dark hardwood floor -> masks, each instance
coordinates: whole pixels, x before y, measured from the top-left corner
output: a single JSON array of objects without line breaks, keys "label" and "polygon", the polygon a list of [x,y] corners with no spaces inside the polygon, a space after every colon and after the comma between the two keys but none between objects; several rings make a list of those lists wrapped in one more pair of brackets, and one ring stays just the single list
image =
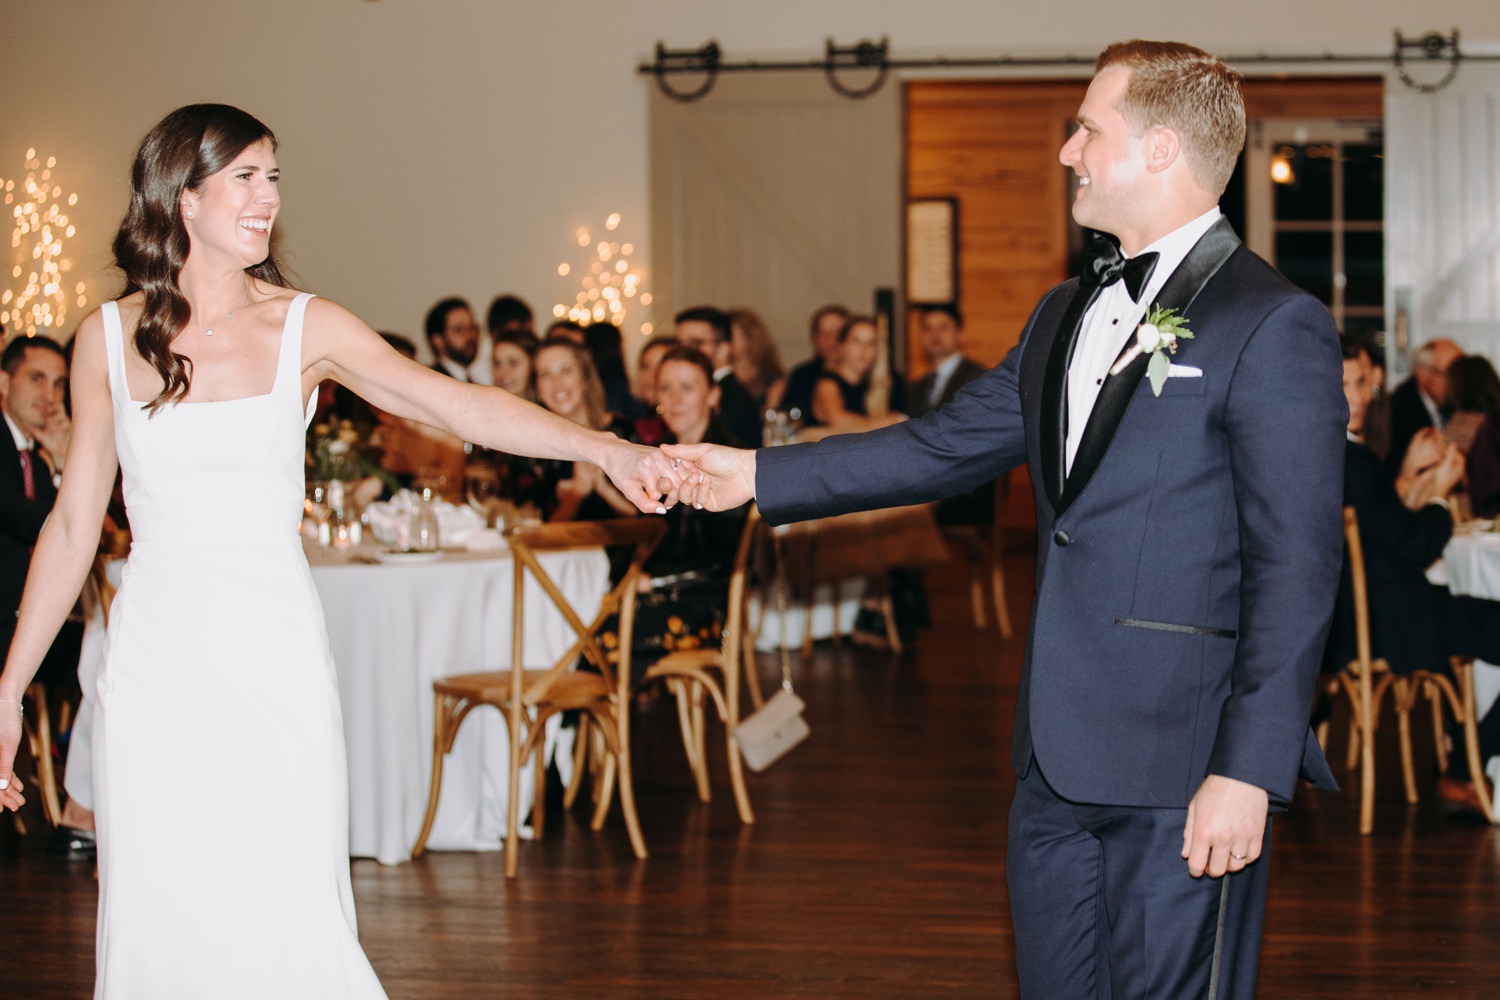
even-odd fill
[{"label": "dark hardwood floor", "polygon": [[[810,740],[750,785],[759,823],[741,827],[715,754],[715,801],[705,807],[693,797],[667,701],[638,718],[638,793],[650,860],[634,861],[617,813],[602,833],[591,833],[582,810],[555,822],[545,841],[521,845],[520,878],[506,882],[500,854],[434,854],[395,868],[358,860],[353,867],[362,942],[393,998],[566,997],[657,998],[1003,998],[1017,995],[1003,868],[1004,821],[1014,779],[1006,763],[1021,644],[970,629],[957,564],[929,576],[934,624],[905,655],[823,646],[796,673],[813,731]],[[1375,834],[1358,837],[1355,796],[1302,793],[1293,812],[1278,822],[1260,997],[1492,998],[1500,995],[1500,835],[1485,825],[1447,815],[1429,798],[1414,808],[1404,804],[1394,747],[1383,746]],[[43,835],[20,838],[0,822],[0,998],[81,998],[91,991],[95,886],[87,866],[51,859]],[[1008,572],[1015,620],[1024,623],[1033,563],[1018,550]],[[162,762],[163,794],[192,794],[172,787],[170,762]],[[266,823],[297,822],[268,806]],[[42,825],[33,805],[26,815],[35,830]],[[171,833],[212,837],[211,829]]]}]

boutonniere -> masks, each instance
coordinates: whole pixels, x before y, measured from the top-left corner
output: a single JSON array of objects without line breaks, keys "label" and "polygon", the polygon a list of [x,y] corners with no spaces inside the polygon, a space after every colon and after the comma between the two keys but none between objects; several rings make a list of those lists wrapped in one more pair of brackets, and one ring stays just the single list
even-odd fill
[{"label": "boutonniere", "polygon": [[1159,396],[1170,369],[1170,355],[1175,354],[1178,339],[1193,339],[1194,335],[1186,326],[1187,320],[1174,308],[1154,306],[1137,328],[1135,342],[1110,370],[1110,376],[1117,375],[1143,353],[1150,355],[1147,371],[1154,395]]}]

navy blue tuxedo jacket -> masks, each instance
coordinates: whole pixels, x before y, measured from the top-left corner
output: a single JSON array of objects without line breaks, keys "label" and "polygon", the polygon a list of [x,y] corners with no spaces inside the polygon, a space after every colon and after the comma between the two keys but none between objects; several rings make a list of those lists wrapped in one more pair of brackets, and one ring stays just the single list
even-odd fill
[{"label": "navy blue tuxedo jacket", "polygon": [[1152,393],[1143,356],[1105,382],[1066,481],[1062,479],[1067,336],[1085,298],[1074,278],[1046,294],[1008,357],[931,415],[886,429],[758,452],[757,499],[767,520],[777,523],[855,510],[928,501],[972,489],[1029,460],[1038,514],[1037,576],[1011,759],[1023,775],[1034,759],[1059,795],[1083,803],[1182,808],[1210,772],[1256,784],[1278,804],[1289,802],[1300,774],[1326,787],[1335,785],[1307,723],[1338,582],[1342,547],[1341,503],[1346,415],[1337,332],[1326,309],[1244,248],[1221,219],[1174,272],[1155,302],[1180,309],[1196,339],[1180,341],[1173,363],[1202,369],[1201,378],[1169,377],[1159,398]]}]

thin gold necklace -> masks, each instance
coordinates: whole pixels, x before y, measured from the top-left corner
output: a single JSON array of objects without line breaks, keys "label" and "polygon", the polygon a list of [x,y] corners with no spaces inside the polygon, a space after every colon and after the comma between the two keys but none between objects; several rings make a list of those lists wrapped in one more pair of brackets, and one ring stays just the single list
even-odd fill
[{"label": "thin gold necklace", "polygon": [[[251,304],[251,300],[247,300],[226,313],[223,319],[220,323],[214,325],[221,325],[231,320],[237,311],[247,305]],[[213,327],[204,327],[204,335],[211,338],[215,332]]]}]

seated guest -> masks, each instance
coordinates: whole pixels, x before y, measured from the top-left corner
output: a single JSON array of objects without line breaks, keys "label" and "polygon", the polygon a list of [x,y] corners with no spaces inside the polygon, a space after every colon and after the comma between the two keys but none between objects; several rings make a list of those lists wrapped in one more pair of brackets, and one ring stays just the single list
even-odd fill
[{"label": "seated guest", "polygon": [[[0,355],[0,408],[7,433],[0,434],[0,656],[9,649],[14,634],[20,602],[31,564],[32,550],[57,498],[57,487],[68,457],[72,426],[64,404],[69,376],[66,352],[58,343],[44,336],[27,337],[17,334]],[[77,674],[83,629],[80,621],[70,621],[63,626],[34,678],[51,692],[71,692],[78,688]],[[66,853],[88,854],[92,849],[92,814],[68,802],[54,846]]]},{"label": "seated guest", "polygon": [[1448,368],[1463,352],[1452,340],[1439,338],[1423,344],[1412,354],[1412,374],[1391,393],[1390,412],[1389,449],[1385,457],[1386,465],[1393,473],[1401,468],[1408,444],[1420,429],[1430,427],[1443,430],[1446,420],[1446,382]]},{"label": "seated guest", "polygon": [[[629,428],[614,420],[605,405],[604,392],[588,351],[568,338],[559,337],[543,342],[534,360],[534,382],[537,401],[552,412],[590,428],[613,431],[624,437]],[[600,469],[590,463],[541,460],[538,464],[541,474],[534,497],[517,497],[518,502],[533,501],[547,521],[595,520],[634,516],[638,509],[614,487]]]},{"label": "seated guest", "polygon": [[769,398],[779,398],[783,393],[783,368],[777,347],[771,337],[764,321],[756,312],[747,308],[735,308],[728,311],[731,327],[731,362],[734,375],[749,393],[759,412],[764,413]]},{"label": "seated guest", "polygon": [[523,398],[531,398],[532,367],[533,359],[538,347],[538,340],[534,334],[525,330],[508,330],[494,335],[491,357],[493,384]]},{"label": "seated guest", "polygon": [[[678,503],[666,513],[667,532],[644,566],[636,608],[633,669],[642,673],[654,659],[674,650],[713,647],[719,645],[727,615],[728,581],[749,504],[729,511],[715,513]],[[713,413],[718,391],[709,359],[696,349],[681,345],[668,348],[657,369],[656,396],[671,442],[739,445]]]},{"label": "seated guest", "polygon": [[643,444],[654,446],[665,440],[666,428],[659,415],[655,387],[656,369],[662,356],[671,348],[678,345],[679,341],[672,335],[657,335],[648,340],[638,353],[636,371],[635,397],[646,411],[646,415],[635,420],[633,430],[633,439]]},{"label": "seated guest", "polygon": [[559,319],[550,324],[547,328],[542,338],[545,343],[559,337],[571,340],[580,346],[586,346],[586,334],[585,329],[580,323],[567,319]]},{"label": "seated guest", "polygon": [[619,328],[610,322],[592,323],[585,330],[585,345],[593,358],[595,369],[604,388],[607,409],[613,414],[633,420],[645,416],[649,411],[634,398],[625,366],[622,335]]},{"label": "seated guest", "polygon": [[[1500,663],[1500,602],[1456,595],[1429,582],[1424,572],[1442,553],[1454,528],[1449,496],[1463,474],[1462,454],[1452,444],[1429,445],[1438,434],[1431,429],[1413,437],[1407,465],[1403,467],[1404,495],[1377,457],[1359,440],[1373,389],[1373,368],[1368,351],[1356,338],[1341,337],[1344,361],[1344,388],[1350,411],[1346,452],[1344,501],[1356,511],[1364,557],[1373,655],[1387,660],[1397,675],[1419,669],[1446,671],[1450,655],[1469,656]],[[1354,657],[1352,597],[1347,568],[1330,639],[1330,664],[1340,667]],[[1446,798],[1467,804],[1470,794],[1465,754],[1454,753],[1439,792]],[[1481,755],[1486,759],[1500,751],[1500,710],[1491,709],[1480,724]],[[1419,468],[1436,451],[1438,460]]]},{"label": "seated guest", "polygon": [[708,306],[700,306],[681,311],[674,318],[674,334],[682,344],[696,348],[708,357],[714,369],[714,379],[720,390],[717,412],[726,429],[739,440],[755,444],[761,441],[762,411],[745,387],[734,374],[732,362],[732,332],[728,315],[719,309]]},{"label": "seated guest", "polygon": [[[935,305],[920,308],[920,343],[930,369],[929,373],[911,385],[907,398],[910,417],[918,418],[950,401],[965,384],[983,374],[987,368],[963,354],[963,317],[955,305]],[[968,494],[944,499],[936,506],[935,517],[940,525],[970,525],[989,524],[994,520],[995,485],[991,482]]]},{"label": "seated guest", "polygon": [[498,339],[502,334],[517,333],[530,334],[535,344],[534,316],[531,308],[523,299],[511,294],[505,294],[495,298],[488,308],[486,318],[486,328],[492,339]]},{"label": "seated guest", "polygon": [[1445,433],[1466,455],[1466,470],[1473,513],[1477,516],[1493,517],[1500,513],[1500,377],[1487,359],[1477,355],[1467,355],[1454,360],[1448,371],[1447,398],[1451,411]]},{"label": "seated guest", "polygon": [[793,368],[783,384],[784,388],[779,395],[774,392],[769,393],[766,403],[767,407],[789,412],[796,411],[795,419],[807,420],[811,413],[814,388],[818,380],[837,354],[839,345],[839,332],[850,314],[848,309],[840,305],[827,305],[814,312],[809,322],[809,331],[814,353],[810,359]]},{"label": "seated guest", "polygon": [[473,367],[479,351],[479,328],[470,305],[462,298],[450,297],[439,301],[428,312],[424,321],[425,334],[434,357],[433,369],[464,382],[483,381],[475,377],[478,373]]},{"label": "seated guest", "polygon": [[874,318],[856,315],[846,319],[839,333],[838,352],[815,385],[809,426],[826,427],[832,433],[849,433],[867,431],[903,420],[904,392],[898,379],[892,378],[886,400],[885,412],[872,414],[869,406],[870,378],[881,350]]}]

